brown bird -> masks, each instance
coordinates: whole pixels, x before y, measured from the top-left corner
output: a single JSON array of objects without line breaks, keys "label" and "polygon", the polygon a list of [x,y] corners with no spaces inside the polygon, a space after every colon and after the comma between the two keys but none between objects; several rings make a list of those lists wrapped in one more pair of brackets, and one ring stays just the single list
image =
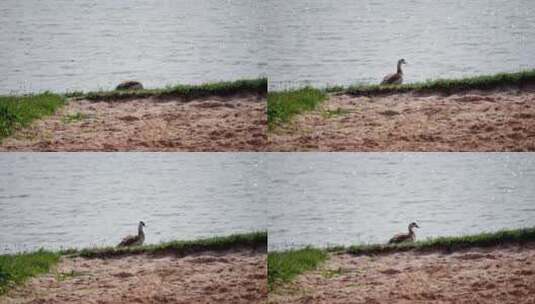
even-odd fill
[{"label": "brown bird", "polygon": [[125,82],[121,82],[118,86],[117,84],[116,90],[139,90],[143,89],[143,86],[140,82],[136,81],[123,81]]},{"label": "brown bird", "polygon": [[120,242],[118,246],[121,247],[137,246],[142,245],[145,239],[145,236],[143,231],[143,227],[145,227],[145,223],[141,220],[138,225],[138,234],[137,236],[131,235],[126,237]]},{"label": "brown bird", "polygon": [[397,72],[392,74],[390,74],[384,77],[383,82],[382,80],[381,85],[394,84],[402,84],[403,80],[403,72],[401,68],[402,63],[403,64],[407,64],[407,63],[404,59],[400,59],[397,64]]},{"label": "brown bird", "polygon": [[413,228],[421,228],[414,222],[413,222],[409,224],[408,228],[409,232],[405,234],[406,233],[401,233],[394,236],[389,240],[388,244],[392,244],[401,243],[406,241],[410,241],[411,242],[415,240],[415,234],[413,230]]}]

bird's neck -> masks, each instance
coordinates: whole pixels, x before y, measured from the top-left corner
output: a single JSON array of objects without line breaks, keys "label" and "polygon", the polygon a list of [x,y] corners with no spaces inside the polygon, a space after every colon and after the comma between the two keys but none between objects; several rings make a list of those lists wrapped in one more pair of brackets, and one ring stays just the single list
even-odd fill
[{"label": "bird's neck", "polygon": [[144,235],[143,228],[141,225],[138,227],[138,235]]},{"label": "bird's neck", "polygon": [[410,235],[414,235],[413,227],[409,227],[409,233]]},{"label": "bird's neck", "polygon": [[397,67],[397,73],[399,74],[403,74],[401,66],[403,64],[400,62],[398,62]]}]

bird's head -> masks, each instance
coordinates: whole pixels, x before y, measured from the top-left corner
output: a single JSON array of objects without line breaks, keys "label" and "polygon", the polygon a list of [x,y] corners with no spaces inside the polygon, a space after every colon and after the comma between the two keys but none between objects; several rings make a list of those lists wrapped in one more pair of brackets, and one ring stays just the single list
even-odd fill
[{"label": "bird's head", "polygon": [[139,224],[140,227],[145,227],[146,226],[144,222],[142,221],[140,221]]},{"label": "bird's head", "polygon": [[403,58],[399,60],[398,63],[398,64],[402,65],[400,64],[406,64],[408,63],[404,60],[406,59],[403,59]]},{"label": "bird's head", "polygon": [[413,222],[411,224],[410,222],[409,229],[416,228],[421,228],[416,224],[418,223]]}]

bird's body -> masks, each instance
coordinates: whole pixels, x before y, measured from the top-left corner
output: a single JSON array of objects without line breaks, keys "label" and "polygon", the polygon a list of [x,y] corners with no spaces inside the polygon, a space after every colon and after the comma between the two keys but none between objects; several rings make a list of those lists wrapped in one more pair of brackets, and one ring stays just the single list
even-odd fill
[{"label": "bird's body", "polygon": [[415,234],[413,230],[413,228],[419,228],[419,226],[414,222],[410,224],[409,224],[408,228],[409,232],[407,233],[402,233],[394,235],[389,241],[388,244],[395,244],[405,242],[411,242],[415,241]]},{"label": "bird's body", "polygon": [[138,227],[138,235],[131,235],[126,237],[120,242],[118,246],[120,247],[139,246],[143,244],[145,239],[143,228],[145,225],[143,221],[140,221]]},{"label": "bird's body", "polygon": [[401,68],[401,64],[406,64],[406,61],[404,59],[400,59],[397,64],[397,72],[395,73],[390,74],[384,77],[383,82],[382,80],[381,85],[393,84],[395,85],[402,84],[403,82],[403,72]]},{"label": "bird's body", "polygon": [[143,89],[143,85],[139,82],[137,81],[125,81],[116,86],[116,90],[139,90]]}]

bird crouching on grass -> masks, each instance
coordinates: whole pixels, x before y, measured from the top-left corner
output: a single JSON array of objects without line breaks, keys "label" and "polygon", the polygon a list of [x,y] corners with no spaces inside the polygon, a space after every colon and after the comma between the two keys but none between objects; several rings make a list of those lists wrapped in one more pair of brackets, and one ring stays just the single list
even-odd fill
[{"label": "bird crouching on grass", "polygon": [[121,82],[118,86],[117,84],[116,90],[141,90],[143,89],[143,85],[140,82],[136,81],[123,81],[125,82]]}]

